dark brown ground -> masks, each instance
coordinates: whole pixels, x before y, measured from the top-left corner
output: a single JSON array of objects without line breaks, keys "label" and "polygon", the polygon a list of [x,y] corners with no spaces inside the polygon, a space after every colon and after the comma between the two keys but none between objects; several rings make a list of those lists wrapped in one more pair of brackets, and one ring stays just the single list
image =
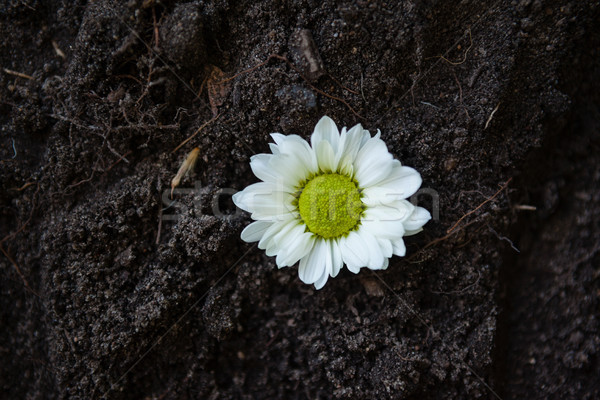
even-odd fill
[{"label": "dark brown ground", "polygon": [[[4,0],[0,20],[0,219],[1,223],[0,388],[3,398],[128,398],[270,398],[551,399],[591,399],[599,397],[600,195],[600,38],[597,27],[600,7],[593,1],[416,1],[394,6],[378,1],[213,1],[64,1]],[[273,260],[238,238],[250,217],[235,213],[226,191],[219,204],[229,215],[213,215],[211,201],[221,188],[240,189],[255,181],[248,164],[251,154],[267,151],[270,131],[309,136],[316,121],[325,113],[347,127],[359,122],[372,131],[379,128],[396,158],[422,172],[425,187],[439,192],[440,220],[430,222],[423,233],[408,240],[408,258],[394,258],[387,272],[354,274],[344,271],[318,292],[298,280],[296,268],[277,270]],[[161,198],[186,154],[197,145],[201,150],[200,161],[181,187],[190,188],[199,181],[200,193],[176,193],[177,204],[167,209]],[[326,72],[310,73],[299,42],[300,28],[311,32]],[[437,242],[458,219],[490,197],[511,178],[506,190],[465,218],[453,234]],[[172,151],[214,114],[221,115],[181,149]],[[283,56],[238,76],[226,84],[219,81],[263,63],[271,54]],[[180,219],[159,224],[162,215],[177,215]],[[431,209],[431,201],[424,195],[421,204]]]}]

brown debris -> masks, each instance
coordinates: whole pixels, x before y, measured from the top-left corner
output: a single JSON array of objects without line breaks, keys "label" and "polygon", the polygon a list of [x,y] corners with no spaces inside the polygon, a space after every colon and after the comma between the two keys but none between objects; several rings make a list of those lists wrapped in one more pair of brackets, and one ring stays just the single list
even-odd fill
[{"label": "brown debris", "polygon": [[231,81],[226,80],[226,74],[219,68],[215,66],[210,66],[211,71],[206,83],[211,110],[214,116],[218,115],[218,108],[225,102],[231,91]]}]

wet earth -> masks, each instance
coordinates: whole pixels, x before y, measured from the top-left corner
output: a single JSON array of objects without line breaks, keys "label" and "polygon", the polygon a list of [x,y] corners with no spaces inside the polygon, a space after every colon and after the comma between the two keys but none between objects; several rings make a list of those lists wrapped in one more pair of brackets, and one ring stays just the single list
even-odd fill
[{"label": "wet earth", "polygon": [[[7,0],[0,7],[0,390],[6,398],[51,399],[198,399],[377,399],[595,399],[599,392],[600,203],[600,6],[597,1],[516,0],[512,1],[264,1],[78,0],[69,1]],[[230,195],[256,181],[248,165],[251,155],[268,151],[271,131],[308,137],[322,115],[330,116],[342,127],[360,123],[372,132],[379,129],[393,156],[420,171],[424,182],[417,202],[435,215],[422,233],[407,239],[407,257],[393,257],[387,271],[342,272],[319,292],[298,280],[296,267],[278,270],[273,259],[238,236],[251,219],[232,204]],[[171,181],[189,152],[198,147],[198,161],[171,196]]]}]

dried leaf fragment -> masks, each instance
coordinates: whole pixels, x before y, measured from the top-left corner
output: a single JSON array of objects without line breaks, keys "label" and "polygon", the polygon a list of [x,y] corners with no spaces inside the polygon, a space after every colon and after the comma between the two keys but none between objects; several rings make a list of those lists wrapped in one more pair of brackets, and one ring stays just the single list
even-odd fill
[{"label": "dried leaf fragment", "polygon": [[186,158],[181,165],[176,175],[171,182],[171,199],[173,194],[173,190],[180,184],[181,180],[189,171],[193,169],[198,157],[200,149],[196,147],[188,154]]},{"label": "dried leaf fragment", "polygon": [[214,66],[210,66],[211,71],[206,83],[211,110],[215,117],[218,113],[218,107],[223,104],[231,91],[231,81],[226,79],[226,74],[219,68],[213,65]]}]

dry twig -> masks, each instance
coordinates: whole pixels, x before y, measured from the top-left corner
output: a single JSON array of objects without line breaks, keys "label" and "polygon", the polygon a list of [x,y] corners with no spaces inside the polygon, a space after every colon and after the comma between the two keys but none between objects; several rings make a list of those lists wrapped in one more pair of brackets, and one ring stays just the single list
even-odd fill
[{"label": "dry twig", "polygon": [[3,71],[7,74],[30,80],[34,80],[34,78],[32,76],[19,72],[5,68],[3,68]]}]

